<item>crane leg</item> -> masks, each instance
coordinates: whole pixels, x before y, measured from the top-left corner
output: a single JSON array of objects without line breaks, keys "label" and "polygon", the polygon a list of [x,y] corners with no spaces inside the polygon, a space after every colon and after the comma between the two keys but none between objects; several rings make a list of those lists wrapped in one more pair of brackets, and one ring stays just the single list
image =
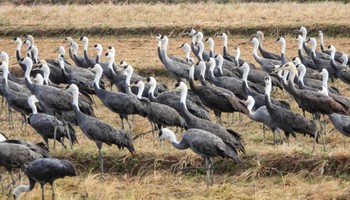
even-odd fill
[{"label": "crane leg", "polygon": [[65,120],[64,122],[64,126],[65,125],[68,137],[71,149],[73,149],[73,145],[70,134],[68,124]]},{"label": "crane leg", "polygon": [[1,97],[1,101],[0,110],[0,116],[2,113],[4,101],[4,97]]},{"label": "crane leg", "polygon": [[104,173],[103,164],[102,148],[102,143],[96,143],[97,147],[98,147],[99,155],[100,168],[102,175]]},{"label": "crane leg", "polygon": [[273,141],[275,147],[276,144],[276,131],[274,129],[272,133],[273,133]]},{"label": "crane leg", "polygon": [[126,120],[129,128],[129,132],[131,136],[132,133],[132,128],[130,127],[132,127],[128,119]]},{"label": "crane leg", "polygon": [[[312,152],[314,152],[316,141],[317,143],[317,139],[319,134],[319,130],[316,130],[315,138],[314,141],[312,149]],[[316,120],[316,125],[317,123],[317,118]]]},{"label": "crane leg", "polygon": [[13,187],[15,187],[15,182],[12,172],[12,170],[9,171],[12,181]]},{"label": "crane leg", "polygon": [[346,136],[342,135],[343,136],[343,140],[344,148],[346,147],[346,143],[345,145],[346,141],[345,137]]},{"label": "crane leg", "polygon": [[264,123],[262,128],[263,132],[263,143],[265,143],[265,137],[267,136],[265,134],[266,128]]},{"label": "crane leg", "polygon": [[[57,125],[55,125],[54,130],[54,140],[53,149],[55,149],[56,142],[57,134]],[[47,143],[48,145],[48,142]]]},{"label": "crane leg", "polygon": [[8,112],[9,126],[9,130],[13,130],[14,128],[12,115],[12,111],[10,106],[8,104]]},{"label": "crane leg", "polygon": [[322,136],[323,150],[326,151],[325,142],[325,135],[326,131],[325,127],[326,121],[324,116],[323,115],[322,126]]},{"label": "crane leg", "polygon": [[206,170],[206,174],[207,178],[206,176],[207,180],[206,179],[207,182],[207,190],[209,188],[210,184],[210,173],[209,164],[210,166],[208,158],[205,158],[206,166],[207,172]]},{"label": "crane leg", "polygon": [[209,156],[209,163],[210,177],[210,186],[214,185],[213,184],[213,167],[212,169],[213,165],[212,160]]},{"label": "crane leg", "polygon": [[0,180],[2,191],[3,195],[4,193],[4,188],[2,180],[2,176],[0,174]]},{"label": "crane leg", "polygon": [[55,200],[55,194],[54,187],[54,183],[52,182],[53,183],[49,183],[51,184],[52,194],[52,200]]},{"label": "crane leg", "polygon": [[42,200],[44,200],[44,184],[39,184],[41,185],[42,193]]}]

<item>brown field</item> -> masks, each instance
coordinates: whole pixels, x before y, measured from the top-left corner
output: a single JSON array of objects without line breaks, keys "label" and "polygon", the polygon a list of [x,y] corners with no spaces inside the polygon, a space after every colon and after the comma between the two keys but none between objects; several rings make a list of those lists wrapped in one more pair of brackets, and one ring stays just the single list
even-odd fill
[{"label": "brown field", "polygon": [[[207,190],[205,182],[205,173],[201,170],[182,172],[183,167],[202,166],[202,159],[189,150],[183,151],[176,150],[167,142],[164,147],[160,147],[158,140],[150,135],[137,139],[134,143],[137,152],[133,159],[126,150],[118,150],[116,146],[109,147],[104,145],[103,150],[106,174],[99,174],[96,145],[84,136],[80,129],[76,127],[79,143],[75,150],[58,147],[50,152],[53,157],[68,159],[74,163],[79,176],[56,180],[57,199],[346,199],[350,198],[349,182],[350,164],[347,137],[345,149],[343,145],[343,138],[336,130],[327,135],[327,152],[322,151],[321,145],[317,145],[316,152],[311,154],[312,139],[298,135],[299,145],[292,139],[289,147],[285,144],[274,147],[271,134],[267,131],[267,138],[263,142],[262,125],[254,122],[244,115],[241,123],[236,114],[231,128],[242,134],[245,141],[246,154],[241,155],[245,166],[239,167],[227,160],[215,159],[214,185]],[[350,22],[340,16],[346,16],[349,4],[324,3],[309,5],[303,3],[307,16],[283,12],[294,10],[301,4],[283,4],[275,3],[270,4],[196,5],[178,5],[174,6],[162,5],[151,6],[147,5],[121,6],[103,5],[98,8],[91,6],[58,6],[18,7],[8,6],[0,11],[0,19],[5,22],[2,28],[31,27],[37,26],[44,28],[56,25],[60,27],[90,27],[87,22],[94,21],[94,27],[104,25],[125,27],[179,25],[184,29],[190,25],[207,27],[212,26],[241,25],[243,18],[248,22],[244,24],[254,27],[271,23],[285,25],[292,23],[282,20],[276,20],[278,15],[282,19],[293,17],[300,20],[296,24],[313,24],[309,16],[316,11],[324,11],[325,23],[335,23],[346,24]],[[94,55],[92,47],[95,43],[101,43],[104,48],[112,44],[117,50],[116,61],[125,60],[143,75],[152,75],[172,88],[176,82],[166,77],[162,71],[152,69],[163,69],[157,55],[155,36],[146,35],[141,37],[90,37],[89,54]],[[42,141],[41,137],[28,125],[26,134],[20,127],[20,114],[14,116],[15,130],[8,130],[7,113],[4,105],[1,116],[0,130],[12,138],[21,138],[32,141]],[[60,45],[66,45],[63,41],[65,35],[59,38],[36,38],[40,58],[57,58],[56,53],[51,53]],[[229,40],[230,52],[237,44],[241,49],[243,58],[253,62],[251,54],[252,46],[248,41],[250,36],[238,37],[230,35]],[[118,127],[120,122],[116,114],[110,111],[95,97],[97,104],[95,111],[97,117]],[[169,41],[169,53],[184,58],[184,53],[176,48],[184,42],[191,42],[188,37],[171,37]],[[0,39],[0,51],[5,51],[10,54],[10,63],[15,62],[15,46],[12,40],[13,36]],[[350,53],[350,42],[348,38],[337,38],[325,37],[325,44],[333,44],[340,50]],[[150,126],[146,118],[136,117],[133,135],[150,130]],[[287,57],[297,56],[297,44],[294,37],[287,36]],[[280,45],[275,42],[275,38],[267,38],[264,47],[278,53]],[[22,195],[22,199],[39,199],[41,195],[40,187],[36,186],[32,192]],[[344,95],[349,96],[348,86],[337,80],[336,85]],[[215,53],[222,53],[222,40],[215,37]],[[22,16],[23,20],[17,21],[8,14],[11,10]],[[254,7],[259,14],[242,17],[247,10],[251,11]],[[3,173],[3,180],[6,187],[10,182],[9,173]],[[206,15],[212,6],[221,12],[215,11],[212,16]],[[276,91],[271,95],[283,99],[282,91]],[[17,74],[21,74],[18,66],[12,66],[11,71]],[[231,20],[226,19],[217,23],[222,13]],[[327,124],[327,134],[333,127],[328,119]],[[183,9],[190,17],[178,13],[176,10]],[[189,21],[195,15],[204,21]],[[167,10],[169,18],[158,18]],[[295,103],[291,101],[294,111],[300,112]],[[50,198],[51,192],[47,185],[46,198]],[[255,21],[265,15],[267,22]],[[192,8],[202,10],[196,15]],[[112,20],[115,15],[120,16],[119,20]],[[105,14],[101,14],[104,9],[111,9]],[[123,11],[128,11],[126,15],[117,14]],[[225,122],[227,115],[222,115]],[[66,18],[58,20],[61,15]],[[140,23],[142,17],[144,24]],[[233,7],[238,10],[233,12]],[[26,177],[23,182],[27,183]],[[253,33],[260,28],[256,28]]]},{"label": "brown field", "polygon": [[[103,34],[113,35],[114,30],[119,30],[119,34],[127,35],[130,34],[141,33],[148,29],[157,30],[166,30],[168,35],[175,29],[192,26],[214,30],[234,30],[240,32],[248,28],[253,28],[257,27],[266,29],[270,33],[278,34],[280,30],[302,26],[308,26],[315,29],[333,27],[328,30],[338,34],[349,34],[343,31],[349,29],[349,19],[348,11],[350,8],[350,4],[327,2],[322,3],[306,3],[302,4],[296,3],[245,3],[215,4],[211,3],[205,4],[184,4],[170,5],[160,4],[150,5],[146,4],[118,5],[109,4],[93,5],[62,5],[50,6],[46,5],[30,6],[15,6],[5,4],[1,6],[0,15],[0,29],[2,33],[8,35],[8,33],[17,32],[25,33],[29,31],[44,35],[50,35],[50,32],[55,32],[62,29],[68,32],[78,29],[80,33],[85,32],[92,32],[96,35]],[[40,33],[45,30],[49,31],[46,33]],[[93,32],[94,29],[99,32]],[[273,31],[269,30],[273,27]]]}]

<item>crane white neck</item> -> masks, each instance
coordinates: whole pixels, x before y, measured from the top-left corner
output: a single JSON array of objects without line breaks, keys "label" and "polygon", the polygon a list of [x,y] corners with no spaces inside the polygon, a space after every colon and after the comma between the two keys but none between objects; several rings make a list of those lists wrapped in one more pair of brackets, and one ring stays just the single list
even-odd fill
[{"label": "crane white neck", "polygon": [[259,43],[257,39],[255,38],[254,37],[252,41],[254,46],[253,47],[253,54],[254,56],[259,57],[257,53]]},{"label": "crane white neck", "polygon": [[182,84],[184,85],[180,87],[180,91],[181,95],[180,98],[180,102],[184,104],[185,108],[187,109],[186,101],[188,90],[186,85],[185,84],[185,83]]},{"label": "crane white neck", "polygon": [[281,39],[281,54],[285,54],[286,48],[286,43],[285,39]]},{"label": "crane white neck", "polygon": [[102,68],[100,67],[96,67],[95,65],[96,70],[95,71],[96,73],[94,78],[94,82],[97,88],[100,89],[99,83],[100,79],[102,76]]},{"label": "crane white neck", "polygon": [[14,195],[16,199],[20,196],[21,193],[31,191],[30,186],[22,185],[20,185],[16,187],[13,191],[13,195]]},{"label": "crane white neck", "polygon": [[255,100],[252,98],[254,97],[248,96],[247,103],[247,108],[250,114],[253,114],[255,112],[252,110],[255,104]]},{"label": "crane white neck", "polygon": [[[130,85],[130,81],[133,73],[133,68],[129,68],[131,69],[127,70],[126,83],[127,87],[128,86]],[[132,94],[131,88],[129,86],[127,89],[129,92],[129,94]]]},{"label": "crane white neck", "polygon": [[89,40],[86,38],[83,40],[84,50],[85,51],[89,50],[88,49]]},{"label": "crane white neck", "polygon": [[329,75],[327,70],[325,69],[324,69],[321,74],[322,76],[322,86],[324,86],[324,87],[328,88],[328,81]]},{"label": "crane white neck", "polygon": [[223,64],[223,57],[220,55],[217,56],[218,62],[218,68],[221,74],[223,74],[222,66]]},{"label": "crane white neck", "polygon": [[32,82],[30,78],[30,73],[32,69],[33,63],[31,59],[28,59],[29,62],[27,63],[26,64],[25,78],[27,79],[30,84],[32,84]]},{"label": "crane white neck", "polygon": [[300,74],[298,80],[302,82],[304,85],[304,81],[303,80],[306,73],[306,68],[303,64],[299,64],[299,67],[298,67],[300,71]]},{"label": "crane white neck", "polygon": [[282,71],[284,72],[282,79],[285,85],[286,84],[287,85],[288,84],[287,79],[289,73],[290,72],[286,70]]},{"label": "crane white neck", "polygon": [[73,105],[76,106],[77,109],[80,110],[79,107],[78,100],[79,94],[79,90],[77,86],[74,88],[72,88],[74,89],[70,91],[72,91],[73,101]]},{"label": "crane white neck", "polygon": [[109,53],[109,61],[108,65],[109,69],[112,69],[114,71],[113,67],[115,56],[113,53]]},{"label": "crane white neck", "polygon": [[9,74],[8,70],[8,66],[7,62],[3,61],[2,65],[3,69],[3,77],[6,83],[8,83],[8,72]]},{"label": "crane white neck", "polygon": [[324,37],[323,32],[319,32],[320,45],[323,47],[324,45]]},{"label": "crane white neck", "polygon": [[201,32],[197,32],[196,37],[197,35],[197,42],[202,42],[203,40],[203,33]]},{"label": "crane white neck", "polygon": [[336,50],[337,49],[333,46],[332,45],[330,49],[331,53],[330,56],[333,61],[334,61]]},{"label": "crane white neck", "polygon": [[65,70],[64,63],[64,61],[62,57],[60,57],[59,60],[59,64],[61,69],[64,70]]},{"label": "crane white neck", "polygon": [[37,108],[31,97],[29,98],[28,99],[28,103],[32,110],[32,114],[37,114]]},{"label": "crane white neck", "polygon": [[192,44],[195,44],[196,42],[197,36],[194,34],[191,39],[192,39]]},{"label": "crane white neck", "polygon": [[5,52],[1,52],[1,56],[4,62],[5,61],[8,65],[9,61],[9,57],[7,53]]},{"label": "crane white neck", "polygon": [[138,92],[137,97],[138,99],[142,99],[142,95],[145,87],[144,83],[141,81],[139,81]]},{"label": "crane white neck", "polygon": [[[38,73],[35,79],[36,84],[39,85],[44,85],[44,78],[39,74]],[[48,82],[45,83],[48,85]]]},{"label": "crane white neck", "polygon": [[343,57],[343,62],[342,64],[345,68],[348,62],[348,58],[347,54],[344,54],[343,52],[342,59]]},{"label": "crane white neck", "polygon": [[304,41],[306,41],[307,33],[307,31],[305,27],[301,27],[300,31],[302,34]]},{"label": "crane white neck", "polygon": [[298,40],[297,38],[298,42],[298,50],[302,50],[303,48],[303,41],[304,43],[303,37],[299,35]]},{"label": "crane white neck", "polygon": [[[204,78],[202,79],[205,79],[206,63],[205,65],[204,61],[201,61],[198,66],[200,70],[200,76]],[[214,66],[215,68],[215,65]]]},{"label": "crane white neck", "polygon": [[150,92],[153,98],[154,96],[154,94],[156,87],[157,84],[154,78],[150,80],[148,84],[150,85],[149,92],[149,94]]},{"label": "crane white neck", "polygon": [[269,81],[267,85],[265,87],[265,96],[266,94],[269,98],[270,96],[270,95],[272,87],[271,81]]},{"label": "crane white neck", "polygon": [[189,77],[190,79],[194,80],[194,64],[192,64],[189,69]]},{"label": "crane white neck", "polygon": [[186,58],[186,60],[190,60],[191,47],[187,44],[184,44],[183,50],[184,49],[185,50]]},{"label": "crane white neck", "polygon": [[200,61],[203,61],[203,57],[204,47],[204,43],[202,41],[198,41],[197,44],[199,49],[198,56]]},{"label": "crane white neck", "polygon": [[33,58],[36,62],[37,64],[38,60],[38,55],[39,53],[37,48],[34,44],[33,46],[32,44],[31,49],[33,52],[33,54],[34,58]]},{"label": "crane white neck", "polygon": [[239,48],[237,47],[235,56],[235,60],[237,64],[238,66],[239,64],[239,60],[241,52]]},{"label": "crane white neck", "polygon": [[102,53],[103,53],[103,49],[102,48],[98,48],[97,51],[97,56],[101,57]]},{"label": "crane white neck", "polygon": [[163,39],[163,46],[164,54],[167,55],[168,42],[169,40],[167,36],[164,36]]},{"label": "crane white neck", "polygon": [[244,69],[242,77],[244,82],[245,82],[247,88],[249,88],[248,81],[248,77],[250,69],[249,65],[246,63],[244,63],[243,66],[244,68],[242,69]]},{"label": "crane white neck", "polygon": [[18,38],[16,40],[16,50],[19,51],[21,50],[22,45],[22,41]]},{"label": "crane white neck", "polygon": [[44,83],[48,85],[49,81],[50,69],[47,65],[48,64],[43,64],[42,70],[43,72],[43,81],[46,82]]},{"label": "crane white neck", "polygon": [[214,40],[211,38],[208,39],[209,45],[209,47],[210,51],[214,52]]},{"label": "crane white neck", "polygon": [[223,45],[227,50],[228,42],[228,38],[226,34],[223,34],[222,38],[223,36]]}]

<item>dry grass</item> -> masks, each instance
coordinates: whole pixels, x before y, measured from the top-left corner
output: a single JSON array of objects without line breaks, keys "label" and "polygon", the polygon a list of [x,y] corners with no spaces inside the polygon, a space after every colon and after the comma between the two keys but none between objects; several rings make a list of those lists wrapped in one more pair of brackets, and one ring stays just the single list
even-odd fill
[{"label": "dry grass", "polygon": [[342,26],[349,26],[349,20],[348,10],[350,9],[350,4],[337,3],[331,2],[324,2],[322,3],[306,3],[302,4],[296,3],[235,3],[222,5],[220,4],[189,4],[167,5],[161,4],[151,5],[143,4],[121,5],[104,4],[100,5],[62,5],[50,6],[46,5],[32,6],[24,6],[2,5],[0,12],[0,20],[1,28],[4,33],[11,30],[20,30],[24,31],[35,30],[39,31],[47,29],[53,30],[58,29],[111,28],[127,28],[131,31],[134,28],[142,28],[183,27],[193,26],[200,27],[220,29],[224,29],[228,27],[242,28],[263,27],[277,27],[319,26],[323,25]]},{"label": "dry grass", "polygon": [[[267,140],[263,143],[261,125],[253,122],[244,116],[240,123],[235,115],[235,122],[232,127],[243,135],[247,152],[242,158],[246,165],[242,167],[238,167],[228,161],[215,160],[214,181],[214,186],[206,190],[205,181],[205,176],[201,170],[183,172],[179,170],[187,166],[202,166],[202,160],[189,150],[183,151],[176,150],[168,144],[163,147],[159,147],[159,142],[150,135],[137,139],[134,143],[137,153],[132,159],[127,151],[119,151],[115,146],[109,147],[105,145],[103,149],[105,161],[106,174],[102,176],[98,174],[97,149],[94,143],[88,139],[76,127],[79,143],[76,150],[58,148],[50,151],[54,157],[70,159],[76,166],[78,171],[78,176],[56,181],[56,191],[59,199],[230,199],[346,199],[350,198],[349,185],[350,153],[342,146],[342,137],[336,132],[327,135],[327,153],[321,152],[321,146],[317,145],[316,154],[310,154],[312,140],[306,137],[299,136],[299,146],[292,138],[290,146],[284,145],[273,147],[271,134],[267,132]],[[117,48],[117,60],[125,59],[139,71],[143,72],[147,69],[163,68],[157,57],[156,40],[152,37],[143,37],[139,38],[90,38],[90,55],[94,54],[91,47],[98,42],[104,46],[113,45]],[[0,130],[7,133],[11,138],[22,138],[33,141],[42,141],[41,137],[28,126],[28,134],[20,130],[20,116],[15,114],[15,130],[8,131],[7,114],[4,110],[0,117]],[[56,58],[56,54],[51,52],[58,46],[63,44],[63,38],[36,38],[36,43],[40,51],[40,58]],[[119,126],[119,119],[96,99],[97,103],[96,116],[115,126]],[[239,44],[244,58],[252,61],[251,53],[252,45],[245,42],[250,38],[230,37],[229,43],[232,47]],[[8,52],[13,63],[15,58],[15,46],[10,38],[0,38],[0,50]],[[190,38],[170,38],[169,53],[184,57],[182,52],[175,48],[185,42],[189,42]],[[340,49],[346,52],[350,52],[350,44],[348,40],[343,38],[327,38],[325,42],[334,44]],[[134,134],[150,130],[148,120],[136,116],[136,123],[133,129]],[[293,38],[287,37],[287,57],[296,56],[296,42]],[[36,186],[34,191],[24,195],[22,199],[40,199],[40,187]],[[265,48],[277,52],[280,46],[271,39],[265,41]],[[349,94],[346,86],[338,81],[339,88],[343,94]],[[160,79],[172,88],[175,81],[162,77]],[[222,40],[216,39],[216,52],[221,52]],[[294,111],[301,112],[293,101],[292,107]],[[272,95],[282,98],[282,92],[278,91]],[[4,174],[4,182],[9,184],[9,176]],[[12,66],[11,71],[18,71],[18,66]],[[52,194],[47,186],[46,197]],[[333,127],[328,120],[327,131]]]}]

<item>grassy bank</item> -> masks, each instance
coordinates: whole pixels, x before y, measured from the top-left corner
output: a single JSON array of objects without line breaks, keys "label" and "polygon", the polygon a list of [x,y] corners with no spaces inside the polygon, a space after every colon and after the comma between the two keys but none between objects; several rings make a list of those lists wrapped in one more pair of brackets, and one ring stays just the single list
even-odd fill
[{"label": "grassy bank", "polygon": [[166,4],[131,4],[115,5],[111,4],[91,5],[50,5],[24,6],[2,5],[0,12],[0,35],[7,36],[31,34],[38,36],[54,36],[87,34],[98,36],[117,36],[148,35],[160,33],[178,35],[191,26],[204,31],[204,33],[212,35],[219,32],[227,31],[235,35],[251,35],[258,29],[262,30],[268,35],[278,35],[291,34],[301,26],[309,27],[311,34],[316,34],[318,30],[323,30],[332,36],[350,36],[350,23],[348,15],[350,4],[330,2],[314,3],[294,3],[286,2],[284,3],[244,3],[222,4],[207,3],[170,5]]}]

